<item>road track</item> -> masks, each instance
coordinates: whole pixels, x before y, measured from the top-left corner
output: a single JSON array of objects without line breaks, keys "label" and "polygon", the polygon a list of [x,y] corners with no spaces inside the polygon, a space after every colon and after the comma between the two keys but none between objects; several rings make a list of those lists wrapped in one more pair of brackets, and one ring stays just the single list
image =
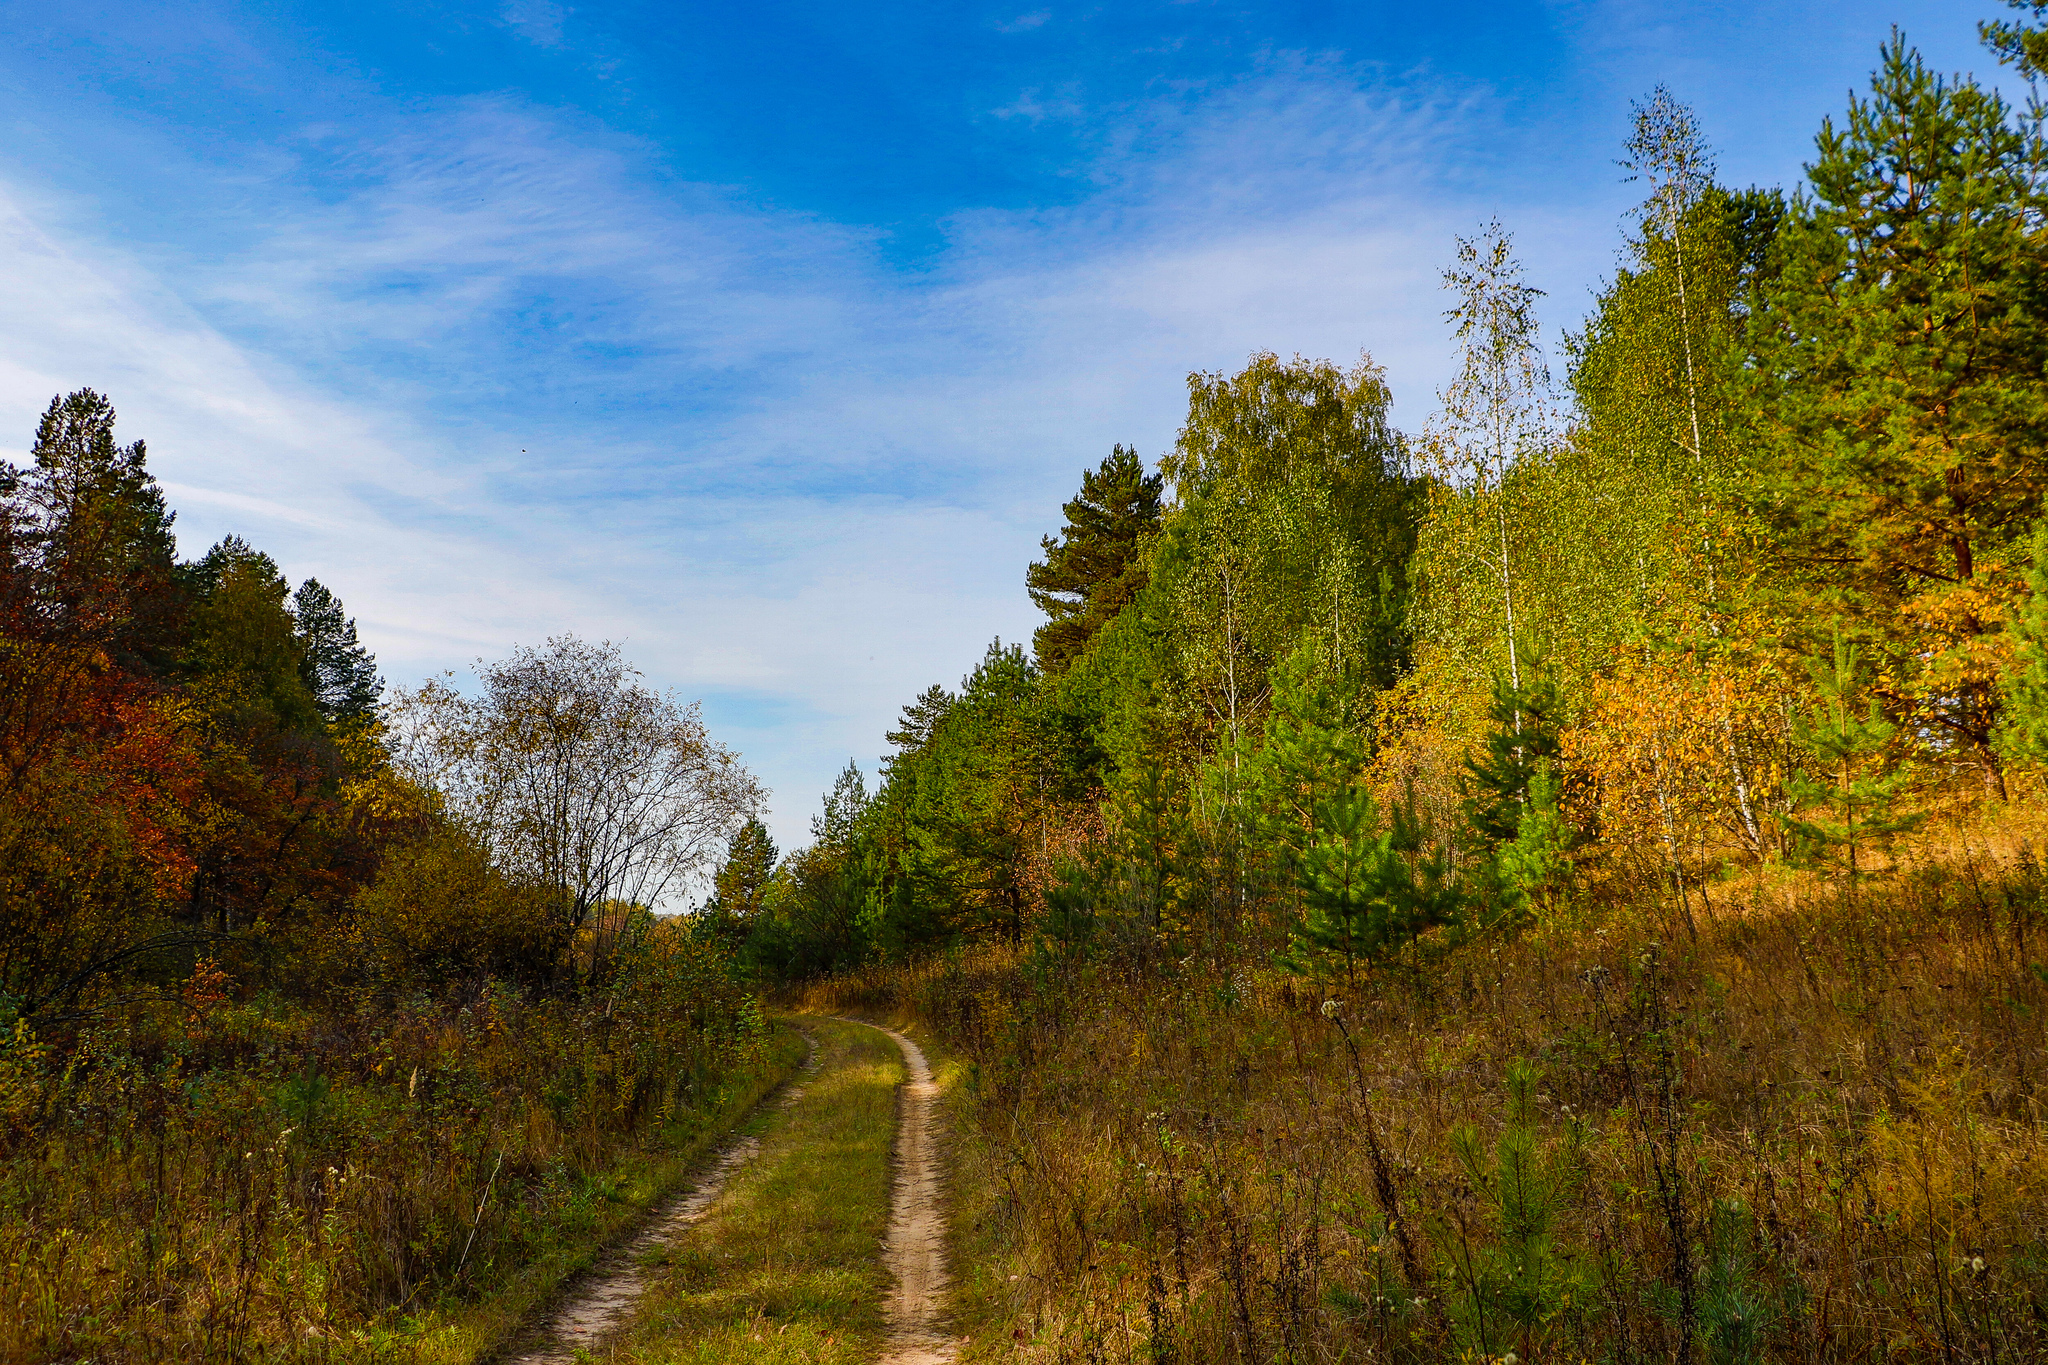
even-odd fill
[{"label": "road track", "polygon": [[941,1187],[941,1157],[939,1146],[938,1088],[921,1047],[900,1033],[882,1028],[902,1051],[907,1079],[900,1104],[891,1217],[885,1242],[884,1261],[896,1282],[887,1304],[889,1335],[878,1365],[948,1365],[956,1356],[956,1344],[944,1329],[941,1311],[949,1281],[946,1260],[946,1226]]}]

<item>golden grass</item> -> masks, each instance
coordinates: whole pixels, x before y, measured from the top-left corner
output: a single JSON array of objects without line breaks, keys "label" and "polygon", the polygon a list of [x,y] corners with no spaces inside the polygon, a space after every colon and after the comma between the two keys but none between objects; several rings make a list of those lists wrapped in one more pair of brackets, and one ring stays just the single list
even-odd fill
[{"label": "golden grass", "polygon": [[[1939,860],[1927,851],[1851,896],[1754,877],[1720,884],[1693,940],[1669,907],[1583,909],[1572,922],[1460,951],[1427,974],[1389,973],[1346,992],[1216,953],[1142,976],[1105,961],[1063,966],[997,950],[842,980],[816,990],[816,1004],[920,1012],[960,1056],[960,1315],[971,1361],[1565,1360],[1820,1361],[2048,1359],[2048,1137],[2040,1089],[2048,1013],[2048,924],[2040,871],[2009,832],[1992,831]],[[1519,1120],[1506,1094],[1518,1059],[1539,1076]]]},{"label": "golden grass", "polygon": [[[389,1032],[373,1044],[383,1061],[349,1074],[330,1057],[318,1082],[267,1080],[257,1064],[181,1067],[173,1058],[149,1071],[128,1052],[72,1064],[86,1080],[64,1079],[53,1088],[78,1107],[17,1142],[0,1163],[0,1361],[390,1361],[459,1365],[485,1357],[611,1237],[688,1177],[705,1152],[802,1059],[802,1037],[785,1027],[690,1092],[609,1125],[564,1122],[526,1093],[561,1081],[529,1037],[475,1024],[460,1037],[427,1018],[415,1038]],[[262,1040],[297,1041],[292,1018],[247,1012],[210,1019],[207,1045],[222,1050],[221,1029],[244,1029]],[[385,1300],[365,1291],[410,1267],[417,1279]],[[320,1100],[281,1115],[295,1094]]]}]

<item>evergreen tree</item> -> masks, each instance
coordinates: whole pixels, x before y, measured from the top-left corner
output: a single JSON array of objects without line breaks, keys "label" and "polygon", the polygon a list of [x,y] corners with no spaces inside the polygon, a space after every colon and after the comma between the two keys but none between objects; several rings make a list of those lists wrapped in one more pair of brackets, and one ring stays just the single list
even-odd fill
[{"label": "evergreen tree", "polygon": [[885,740],[899,751],[887,761],[890,766],[922,751],[934,736],[957,699],[940,684],[932,684],[912,703],[902,708],[902,719],[898,728],[885,733]]},{"label": "evergreen tree", "polygon": [[[857,765],[850,761],[824,798],[822,811],[811,819],[812,845],[792,851],[772,872],[761,895],[759,912],[745,927],[743,961],[783,980],[799,979],[849,966],[869,956],[873,947],[869,923],[874,917],[881,877],[871,828],[878,808]],[[755,864],[773,847],[770,841],[749,839],[746,863]],[[733,928],[721,918],[707,923],[707,930],[721,933]],[[753,864],[744,875],[750,883],[759,871]]]},{"label": "evergreen tree", "polygon": [[1500,846],[1495,855],[1493,875],[1506,903],[1501,908],[1511,914],[1540,913],[1557,907],[1573,869],[1572,850],[1579,838],[1560,806],[1560,782],[1548,758],[1537,763],[1528,783],[1528,800],[1522,810],[1513,840]]},{"label": "evergreen tree", "polygon": [[1033,823],[1028,817],[1038,766],[1030,709],[1040,676],[1020,647],[1003,645],[998,639],[963,684],[919,754],[923,761],[905,775],[903,810],[910,824],[907,870],[926,911],[902,922],[899,941],[946,932],[999,932],[1013,938],[1021,934],[1029,898],[1027,866]]},{"label": "evergreen tree", "polygon": [[1754,425],[1767,452],[1753,504],[1782,554],[1795,611],[1845,615],[1881,652],[1879,674],[1891,708],[1934,743],[1980,765],[1991,786],[2003,788],[1993,747],[2007,654],[2005,626],[2022,590],[2013,545],[2038,515],[2048,483],[2048,160],[2039,124],[2016,116],[1999,94],[1966,78],[1941,78],[1897,35],[1885,46],[1869,99],[1853,99],[1844,124],[1824,123],[1810,177],[1815,198],[1795,204],[1780,235],[1779,268],[1752,318]]},{"label": "evergreen tree", "polygon": [[2007,757],[2039,765],[2048,764],[2048,523],[2036,528],[2031,540],[2031,560],[2027,576],[2028,596],[2015,624],[2019,668],[2006,684],[2005,730],[2000,739]]},{"label": "evergreen tree", "polygon": [[729,913],[745,920],[757,916],[763,908],[778,859],[778,851],[766,827],[757,819],[749,818],[729,840],[727,857],[715,878],[715,902]]},{"label": "evergreen tree", "polygon": [[729,838],[726,857],[715,875],[713,895],[701,911],[698,922],[699,932],[737,947],[764,918],[779,856],[769,831],[758,819],[750,818]]},{"label": "evergreen tree", "polygon": [[0,465],[0,535],[6,542],[0,561],[0,626],[18,637],[106,648],[127,668],[156,673],[172,664],[178,616],[174,585],[175,543],[164,495],[147,469],[144,442],[120,446],[114,439],[115,411],[108,400],[88,388],[52,401],[37,426],[28,470]]},{"label": "evergreen tree", "polygon": [[1160,524],[1162,478],[1146,472],[1136,452],[1119,444],[1097,469],[1084,472],[1079,494],[1063,506],[1066,523],[1059,538],[1043,537],[1044,559],[1029,566],[1026,579],[1031,600],[1051,619],[1034,634],[1034,654],[1039,667],[1051,673],[1065,668],[1148,581],[1144,545]]},{"label": "evergreen tree", "polygon": [[1187,791],[1174,773],[1155,761],[1128,766],[1118,773],[1110,788],[1107,811],[1113,866],[1112,894],[1127,942],[1142,962],[1170,946],[1187,927],[1185,912],[1195,863],[1190,851],[1196,839],[1187,814]]},{"label": "evergreen tree", "polygon": [[[2048,71],[2048,30],[2014,22],[1987,21],[1980,24],[1979,31],[1984,41],[2004,62],[2014,65],[2022,76],[2031,82],[2040,80]],[[2048,16],[2048,0],[2005,0],[2012,9],[2029,13],[2037,19]]]},{"label": "evergreen tree", "polygon": [[1569,1142],[1545,1149],[1536,1092],[1542,1072],[1523,1059],[1514,1059],[1505,1070],[1509,1111],[1490,1152],[1473,1124],[1456,1125],[1450,1143],[1470,1188],[1492,1221],[1495,1240],[1475,1245],[1470,1237],[1443,1237],[1445,1256],[1454,1290],[1445,1307],[1465,1353],[1498,1360],[1519,1350],[1528,1359],[1545,1360],[1557,1346],[1562,1319],[1586,1288],[1586,1272],[1570,1252],[1557,1246],[1552,1229],[1578,1184],[1578,1154]]},{"label": "evergreen tree", "polygon": [[1863,851],[1915,826],[1919,817],[1894,813],[1907,776],[1888,756],[1900,727],[1883,717],[1874,698],[1859,711],[1860,665],[1858,648],[1842,636],[1838,623],[1831,654],[1810,659],[1806,667],[1819,700],[1792,718],[1793,738],[1814,760],[1811,769],[1797,771],[1786,780],[1785,793],[1792,810],[1786,821],[1789,848],[1795,860],[1824,865],[1839,860],[1848,872],[1852,889],[1861,872]]},{"label": "evergreen tree", "polygon": [[1363,783],[1369,750],[1357,728],[1346,723],[1342,689],[1316,669],[1313,648],[1305,643],[1275,670],[1276,690],[1262,746],[1250,757],[1248,786],[1258,802],[1260,817],[1253,825],[1255,841],[1276,855],[1280,873],[1294,888],[1302,908],[1291,951],[1281,962],[1290,969],[1313,972],[1329,961],[1341,961],[1347,980],[1361,967],[1386,962],[1422,933],[1454,921],[1464,906],[1464,895],[1450,883],[1448,859],[1428,850],[1425,830],[1412,798],[1391,808],[1383,829],[1379,806]]},{"label": "evergreen tree", "polygon": [[1465,822],[1484,858],[1477,875],[1502,924],[1552,904],[1560,894],[1572,867],[1571,852],[1579,837],[1562,810],[1562,695],[1544,654],[1525,648],[1523,682],[1518,688],[1500,673],[1495,676],[1483,752],[1468,757],[1461,777]]},{"label": "evergreen tree", "polygon": [[301,676],[329,724],[365,719],[374,715],[385,684],[377,672],[374,657],[359,642],[354,620],[345,616],[341,601],[316,580],[308,578],[293,596],[292,610],[302,655]]},{"label": "evergreen tree", "polygon": [[1524,680],[1519,686],[1501,673],[1494,680],[1484,752],[1467,759],[1463,778],[1466,823],[1488,851],[1517,839],[1539,771],[1555,771],[1561,756],[1562,698],[1542,655],[1524,651]]},{"label": "evergreen tree", "polygon": [[864,777],[855,761],[850,760],[824,798],[821,812],[810,820],[811,833],[816,845],[830,849],[843,849],[852,842],[859,824],[872,802]]},{"label": "evergreen tree", "polygon": [[1313,837],[1317,806],[1360,783],[1371,754],[1359,726],[1347,723],[1345,689],[1323,667],[1314,641],[1305,641],[1274,670],[1274,692],[1260,744],[1247,766],[1244,785],[1258,807],[1253,837],[1283,859],[1298,857]]},{"label": "evergreen tree", "polygon": [[1297,877],[1305,912],[1283,966],[1296,971],[1315,971],[1318,962],[1341,961],[1348,981],[1359,967],[1385,964],[1427,931],[1456,922],[1467,900],[1451,879],[1448,860],[1441,851],[1429,851],[1425,827],[1411,798],[1392,808],[1382,829],[1376,803],[1364,787],[1355,787],[1317,802],[1313,837],[1299,857]]}]

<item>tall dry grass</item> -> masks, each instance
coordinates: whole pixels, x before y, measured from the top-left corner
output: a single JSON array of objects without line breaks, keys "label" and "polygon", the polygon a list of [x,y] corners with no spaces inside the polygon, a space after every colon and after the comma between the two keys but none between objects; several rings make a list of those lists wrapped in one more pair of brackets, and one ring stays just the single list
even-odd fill
[{"label": "tall dry grass", "polygon": [[103,1015],[57,1050],[20,1035],[0,1056],[0,1267],[0,1361],[426,1360],[460,1358],[488,1344],[489,1330],[461,1320],[466,1306],[546,1292],[535,1266],[571,1267],[594,1235],[620,1219],[632,1183],[659,1180],[661,1163],[686,1154],[771,1083],[777,1067],[755,997],[732,980],[721,954],[679,939],[651,948],[647,968],[609,992],[577,1000],[530,1000],[490,983],[397,1001],[340,997],[323,1009],[266,996],[240,1001],[216,973],[198,972],[180,1000]]},{"label": "tall dry grass", "polygon": [[996,950],[817,987],[815,1004],[922,1014],[966,1062],[958,1157],[969,1358],[1039,1361],[2023,1361],[2048,1359],[2048,1143],[2040,1086],[2048,1002],[2048,928],[2041,868],[2009,840],[2001,857],[1984,848],[1932,857],[1847,892],[1758,876],[1720,886],[1690,927],[1665,904],[1591,906],[1513,941],[1474,945],[1424,971],[1390,971],[1349,991],[1256,966],[1257,954],[1192,953],[1160,970]]}]

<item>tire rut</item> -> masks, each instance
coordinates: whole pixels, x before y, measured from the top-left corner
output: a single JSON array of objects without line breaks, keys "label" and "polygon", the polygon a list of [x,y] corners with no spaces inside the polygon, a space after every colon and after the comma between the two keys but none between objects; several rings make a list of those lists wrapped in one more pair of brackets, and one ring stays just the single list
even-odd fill
[{"label": "tire rut", "polygon": [[[669,1244],[702,1219],[736,1173],[760,1152],[760,1138],[746,1135],[726,1143],[702,1177],[689,1188],[657,1204],[638,1233],[608,1250],[591,1270],[572,1283],[564,1299],[542,1325],[525,1336],[520,1345],[495,1359],[502,1365],[573,1365],[578,1352],[591,1353],[623,1328],[652,1280],[643,1258]],[[789,1108],[801,1098],[819,1057],[815,1040],[807,1037],[809,1051],[793,1080],[755,1111]]]}]

